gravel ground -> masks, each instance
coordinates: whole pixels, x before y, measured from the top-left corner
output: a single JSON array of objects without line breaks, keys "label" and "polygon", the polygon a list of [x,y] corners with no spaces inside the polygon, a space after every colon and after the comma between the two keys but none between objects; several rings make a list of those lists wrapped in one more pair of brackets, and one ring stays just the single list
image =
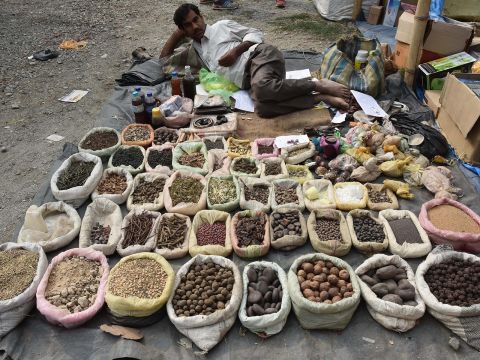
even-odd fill
[{"label": "gravel ground", "polygon": [[[164,42],[175,27],[172,20],[174,9],[185,1],[179,0],[162,0],[158,2],[148,2],[136,0],[51,0],[40,3],[32,0],[3,0],[0,16],[0,171],[3,175],[0,181],[0,243],[11,240],[15,227],[23,221],[24,214],[40,185],[44,182],[53,162],[60,154],[65,142],[77,143],[92,126],[96,117],[115,84],[114,79],[130,67],[130,54],[137,46],[144,46],[153,56],[158,54]],[[208,24],[222,18],[230,18],[243,24],[263,29],[266,41],[282,49],[323,50],[327,42],[312,33],[278,29],[275,25],[275,19],[296,14],[307,13],[317,16],[312,0],[287,0],[287,7],[283,9],[274,8],[274,0],[249,1],[237,0],[240,9],[230,12],[212,10],[210,6],[201,6]],[[33,52],[47,48],[56,49],[63,39],[86,39],[89,45],[79,50],[60,50],[59,58],[44,62],[27,59]],[[76,104],[63,103],[56,100],[74,89],[88,89],[90,93]],[[52,134],[63,135],[64,141],[50,142],[45,139]]]}]

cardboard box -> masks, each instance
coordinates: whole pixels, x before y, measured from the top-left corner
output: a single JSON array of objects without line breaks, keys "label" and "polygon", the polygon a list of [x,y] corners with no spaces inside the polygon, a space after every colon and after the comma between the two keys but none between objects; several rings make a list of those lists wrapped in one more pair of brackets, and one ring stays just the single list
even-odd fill
[{"label": "cardboard box", "polygon": [[426,90],[424,96],[425,96],[425,100],[424,100],[427,105],[433,112],[436,119],[437,117],[439,112],[440,106],[441,108],[440,99],[441,91],[437,90]]},{"label": "cardboard box", "polygon": [[369,24],[376,25],[380,23],[382,16],[383,10],[383,6],[375,6],[375,5],[370,7],[369,13],[367,21]]},{"label": "cardboard box", "polygon": [[[410,45],[399,41],[397,41],[394,56],[394,64],[400,69],[405,68],[408,56]],[[424,63],[441,58],[444,55],[442,55],[425,50],[423,50],[420,59],[420,63]]]},{"label": "cardboard box", "polygon": [[[443,133],[449,142],[455,149],[459,157],[466,162],[476,165],[480,165],[480,97],[472,91],[469,86],[474,87],[476,83],[480,88],[480,74],[460,74],[456,75],[448,74],[440,98],[441,106],[437,120]],[[467,85],[461,81],[470,81],[473,85]]]}]

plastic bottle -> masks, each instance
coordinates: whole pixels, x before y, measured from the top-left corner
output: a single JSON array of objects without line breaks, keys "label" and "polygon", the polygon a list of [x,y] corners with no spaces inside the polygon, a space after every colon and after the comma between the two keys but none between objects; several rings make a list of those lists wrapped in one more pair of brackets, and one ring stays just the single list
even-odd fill
[{"label": "plastic bottle", "polygon": [[360,70],[366,67],[367,63],[368,55],[368,51],[366,50],[359,50],[356,56],[355,61],[355,70],[359,71]]},{"label": "plastic bottle", "polygon": [[156,102],[153,96],[153,93],[149,91],[150,92],[147,92],[144,103],[145,105],[145,110],[147,114],[147,118],[149,123],[151,124],[152,120],[152,111],[156,104]]},{"label": "plastic bottle", "polygon": [[151,118],[151,123],[153,128],[155,129],[163,125],[163,121],[164,117],[159,107],[155,107],[152,109]]},{"label": "plastic bottle", "polygon": [[178,95],[182,96],[181,84],[181,80],[179,77],[178,79],[177,72],[173,70],[172,75],[171,82],[172,96]]},{"label": "plastic bottle", "polygon": [[193,101],[196,94],[196,90],[195,77],[192,75],[190,66],[186,65],[188,66],[185,66],[185,75],[182,82],[183,82],[183,89],[184,97],[190,98]]},{"label": "plastic bottle", "polygon": [[140,95],[137,91],[136,91],[132,93],[132,108],[135,118],[135,122],[138,123],[147,123],[147,114],[145,111],[144,105]]},{"label": "plastic bottle", "polygon": [[140,86],[138,86],[134,88],[134,91],[138,92],[142,100],[143,103],[145,100],[145,94]]}]

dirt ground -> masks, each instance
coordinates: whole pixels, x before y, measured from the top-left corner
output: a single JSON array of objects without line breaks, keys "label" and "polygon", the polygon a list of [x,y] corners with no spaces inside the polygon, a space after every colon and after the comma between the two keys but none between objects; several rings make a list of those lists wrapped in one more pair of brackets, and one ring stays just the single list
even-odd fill
[{"label": "dirt ground", "polygon": [[[54,160],[60,155],[63,145],[67,142],[77,143],[92,126],[99,111],[115,85],[115,79],[130,66],[131,53],[137,46],[144,46],[153,55],[157,56],[164,42],[175,27],[172,20],[174,9],[185,1],[179,0],[164,0],[152,2],[133,0],[52,0],[40,2],[32,0],[3,0],[0,12],[0,173],[4,175],[0,179],[0,242],[11,241],[15,227],[23,221],[25,212],[39,187],[45,180]],[[207,5],[199,6],[209,24],[225,17],[264,30],[266,41],[284,50],[293,49],[322,51],[339,33],[348,32],[352,27],[323,21],[318,15],[311,0],[288,0],[285,10],[274,7],[274,0],[263,0],[257,1],[235,0],[241,7],[233,12],[214,11]],[[58,58],[44,62],[27,59],[33,52],[49,48],[55,50],[63,39],[85,39],[88,43],[85,48],[78,50],[61,50]],[[73,104],[60,102],[59,98],[75,89],[89,90],[88,95],[78,102]],[[52,134],[62,135],[64,139],[57,142],[50,142],[45,139]]]}]

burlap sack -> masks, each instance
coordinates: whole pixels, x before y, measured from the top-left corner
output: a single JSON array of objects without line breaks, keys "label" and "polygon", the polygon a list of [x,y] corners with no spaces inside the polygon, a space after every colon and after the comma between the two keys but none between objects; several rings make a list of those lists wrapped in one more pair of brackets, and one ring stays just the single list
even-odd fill
[{"label": "burlap sack", "polygon": [[[270,212],[272,197],[273,199],[273,187],[271,183],[265,180],[251,177],[240,177],[238,180],[240,191],[240,208],[244,210],[250,210],[261,211],[266,213]],[[254,200],[246,200],[245,195],[245,188],[248,187],[250,188],[257,185],[263,185],[269,187],[269,194],[268,199],[266,204],[262,204],[261,202]]]},{"label": "burlap sack", "polygon": [[[206,181],[204,177],[198,174],[186,172],[177,171],[173,173],[167,181],[164,188],[164,205],[167,212],[178,213],[185,215],[192,216],[201,210],[206,209],[207,204]],[[179,177],[191,177],[199,180],[204,187],[203,191],[198,202],[196,203],[189,203],[181,202],[175,205],[174,206],[170,194],[170,188],[174,180]]]},{"label": "burlap sack", "polygon": [[[151,172],[163,174],[170,176],[173,172],[173,165],[172,167],[160,165],[158,165],[153,168],[152,167],[149,163],[148,159],[151,152],[156,151],[161,151],[169,149],[169,150],[173,152],[174,146],[173,144],[169,143],[161,145],[154,145],[150,147],[146,150],[146,155],[145,168],[146,172]],[[172,163],[173,161],[173,153],[172,155]]]},{"label": "burlap sack", "polygon": [[[336,207],[334,192],[332,183],[328,180],[320,179],[311,180],[304,182],[302,186],[305,204],[306,208],[310,211],[318,210],[323,209],[335,209]],[[314,188],[320,195],[318,199],[314,199],[310,200],[308,197],[311,188]]]},{"label": "burlap sack", "polygon": [[[158,212],[148,211],[141,209],[133,209],[125,216],[122,222],[121,229],[122,229],[121,236],[116,249],[119,255],[123,257],[143,252],[148,252],[152,250],[155,246],[156,242],[156,235],[154,232],[155,219],[162,215]],[[138,215],[144,212],[153,216],[154,220],[152,227],[147,237],[145,244],[141,245],[140,244],[130,245],[125,247],[123,243],[125,239],[125,229],[129,224],[131,219],[134,215]]]},{"label": "burlap sack", "polygon": [[[126,170],[132,174],[133,175],[135,175],[144,171],[146,159],[146,154],[145,150],[142,146],[132,145],[138,148],[142,152],[143,156],[143,160],[141,164],[136,168],[135,168],[130,165],[120,165],[116,167],[118,167]],[[121,145],[110,157],[108,163],[108,168],[112,168],[116,166],[113,165],[113,159],[115,155],[116,152],[120,150],[129,148],[131,146],[125,145]]]},{"label": "burlap sack", "polygon": [[[202,210],[196,214],[192,223],[189,239],[189,254],[193,257],[199,254],[206,255],[215,255],[227,257],[232,253],[232,246],[230,234],[231,221],[231,217],[229,213],[215,210]],[[197,232],[200,226],[205,223],[212,224],[218,221],[221,222],[225,222],[226,228],[225,246],[215,244],[202,246],[197,244]]]},{"label": "burlap sack", "polygon": [[[268,253],[270,246],[270,226],[268,216],[266,213],[260,211],[246,210],[245,211],[237,212],[233,217],[231,223],[231,232],[230,236],[234,252],[241,258],[249,259],[256,258],[264,256]],[[243,247],[239,245],[236,231],[238,223],[242,218],[249,217],[254,217],[259,215],[265,219],[265,223],[263,236],[263,240],[262,244],[258,245],[250,245],[246,247]]]},{"label": "burlap sack", "polygon": [[135,194],[136,189],[139,185],[141,180],[148,182],[152,182],[160,178],[165,179],[165,184],[168,179],[168,176],[164,174],[154,173],[143,173],[137,175],[134,179],[133,189],[130,194],[127,200],[127,208],[129,211],[135,209],[140,209],[152,211],[158,211],[162,209],[164,205],[164,191],[159,192],[155,198],[153,202],[143,203],[133,203],[133,199]]},{"label": "burlap sack", "polygon": [[[289,179],[280,179],[272,181],[273,187],[273,192],[271,206],[272,210],[276,210],[284,208],[294,208],[303,211],[305,208],[305,204],[303,196],[302,187],[297,181]],[[291,187],[296,189],[297,196],[298,202],[294,203],[278,204],[276,200],[276,185]]]},{"label": "burlap sack", "polygon": [[[285,160],[285,164],[293,164],[293,165],[301,163],[315,155],[315,145],[310,141],[307,143],[294,145],[286,147],[281,149],[281,155]],[[305,149],[304,151],[299,153],[295,155],[295,151],[300,151],[301,149]]]},{"label": "burlap sack", "polygon": [[385,190],[387,195],[391,202],[386,202],[376,203],[371,201],[369,197],[367,199],[367,204],[368,208],[375,211],[379,211],[387,209],[398,209],[399,207],[398,201],[396,195],[389,189],[385,188],[385,185],[381,184],[370,183],[366,183],[365,186],[367,189],[367,195],[369,189],[380,192]]},{"label": "burlap sack", "polygon": [[110,174],[115,174],[122,175],[126,178],[127,186],[123,192],[119,194],[112,194],[104,193],[100,194],[98,191],[98,183],[96,188],[93,192],[90,199],[94,200],[98,198],[105,198],[110,200],[119,205],[123,204],[127,199],[131,192],[133,188],[133,178],[130,172],[123,168],[114,167],[112,168],[108,168],[104,170],[103,175],[99,183],[103,180]]},{"label": "burlap sack", "polygon": [[[279,179],[283,179],[288,178],[288,170],[284,161],[282,158],[265,158],[267,159],[262,159],[261,164],[261,170],[260,177],[265,180],[267,181],[271,181]],[[280,163],[281,168],[281,172],[279,174],[275,175],[266,175],[265,171],[266,169],[266,164],[268,163],[271,162]]]},{"label": "burlap sack", "polygon": [[[165,213],[157,218],[154,227],[154,234],[156,234],[156,245],[154,249],[154,252],[162,256],[167,260],[172,259],[182,258],[188,254],[189,236],[190,231],[191,227],[191,221],[189,217],[181,214]],[[174,249],[170,249],[166,247],[159,247],[158,239],[160,235],[161,225],[161,220],[165,218],[173,217],[174,216],[182,218],[186,220],[187,231],[185,233],[184,240],[182,244]]]},{"label": "burlap sack", "polygon": [[[367,190],[364,185],[358,182],[344,182],[340,183],[336,183],[334,186],[334,192],[336,204],[337,209],[345,211],[349,211],[354,209],[358,209],[365,208],[367,204],[368,194]],[[345,201],[340,198],[337,192],[338,189],[348,188],[346,187],[351,187],[353,193],[360,195],[360,200],[352,201]]]},{"label": "burlap sack", "polygon": [[[373,216],[371,211],[367,210],[356,209],[349,212],[346,218],[353,246],[359,251],[363,253],[370,254],[374,253],[381,252],[387,249],[389,242],[385,227],[382,221],[378,219]],[[382,243],[372,242],[360,242],[357,237],[354,229],[353,222],[353,217],[361,216],[366,214],[376,222],[382,225],[385,237]]]},{"label": "burlap sack", "polygon": [[[270,234],[271,238],[270,242],[272,247],[276,249],[288,251],[305,244],[308,237],[308,233],[305,219],[302,213],[298,209],[294,208],[287,208],[289,207],[275,210],[271,213],[269,221],[270,225]],[[273,227],[273,220],[276,213],[280,213],[280,214],[289,212],[294,211],[298,212],[301,226],[301,235],[286,235],[279,238],[275,239],[275,233]]]}]

